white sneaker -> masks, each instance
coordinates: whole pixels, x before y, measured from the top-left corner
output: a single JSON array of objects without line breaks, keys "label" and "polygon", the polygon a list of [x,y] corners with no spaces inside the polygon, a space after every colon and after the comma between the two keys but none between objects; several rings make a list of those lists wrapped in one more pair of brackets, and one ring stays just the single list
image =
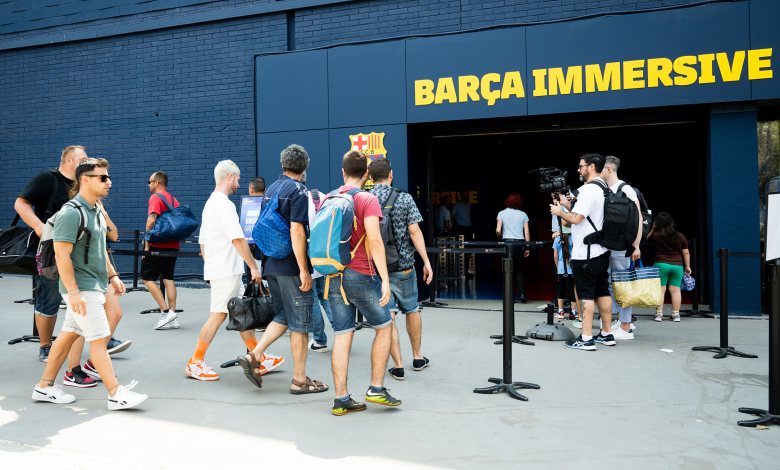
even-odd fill
[{"label": "white sneaker", "polygon": [[311,351],[317,352],[324,353],[328,351],[328,348],[326,344],[322,344],[317,342],[313,339],[309,341],[308,345],[308,349]]},{"label": "white sneaker", "polygon": [[176,312],[172,310],[168,310],[167,312],[163,313],[155,328],[156,330],[160,330],[167,325],[171,323],[176,320],[178,316]]},{"label": "white sneaker", "polygon": [[113,396],[108,396],[107,403],[109,411],[119,410],[132,408],[144,402],[148,397],[148,395],[130,391],[139,383],[134,380],[125,386],[120,385]]},{"label": "white sneaker", "polygon": [[155,329],[162,330],[175,329],[179,329],[180,325],[177,319],[175,319],[169,323],[168,324],[161,327]]},{"label": "white sneaker", "polygon": [[49,387],[41,388],[36,385],[33,390],[31,398],[36,401],[40,401],[61,404],[67,404],[72,403],[76,400],[76,396],[65,393],[59,385],[55,383]]},{"label": "white sneaker", "polygon": [[285,362],[285,358],[282,356],[277,356],[270,354],[264,353],[259,361],[261,365],[260,370],[262,376],[266,373],[270,372],[280,367]]},{"label": "white sneaker", "polygon": [[633,340],[635,339],[634,334],[633,332],[627,332],[622,329],[623,328],[618,327],[613,329],[612,330],[611,332],[616,340]]},{"label": "white sneaker", "polygon": [[572,321],[572,327],[580,329],[582,329],[582,321],[578,319]]},{"label": "white sneaker", "polygon": [[[611,327],[611,331],[614,331],[621,328],[621,321],[617,320],[612,323]],[[629,332],[634,332],[636,329],[634,322],[630,323]]]}]

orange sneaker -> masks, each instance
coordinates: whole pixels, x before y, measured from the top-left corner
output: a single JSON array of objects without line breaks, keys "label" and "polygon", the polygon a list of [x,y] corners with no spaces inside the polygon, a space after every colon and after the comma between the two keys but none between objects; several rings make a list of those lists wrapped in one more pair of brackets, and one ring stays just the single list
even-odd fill
[{"label": "orange sneaker", "polygon": [[269,354],[262,354],[260,361],[259,375],[264,375],[276,369],[282,365],[285,361],[284,356],[276,356]]},{"label": "orange sneaker", "polygon": [[219,375],[213,371],[214,370],[202,360],[196,361],[190,358],[184,371],[186,376],[197,380],[206,381],[214,381],[219,380]]}]

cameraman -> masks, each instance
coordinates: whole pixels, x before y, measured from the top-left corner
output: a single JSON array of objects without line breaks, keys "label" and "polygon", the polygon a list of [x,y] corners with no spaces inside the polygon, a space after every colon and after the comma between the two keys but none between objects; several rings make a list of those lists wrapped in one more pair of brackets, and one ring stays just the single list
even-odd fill
[{"label": "cameraman", "polygon": [[[576,201],[572,208],[570,201],[562,195],[558,203],[550,205],[550,212],[572,225],[572,233],[573,245],[571,266],[574,274],[576,290],[580,298],[584,315],[581,335],[566,342],[567,348],[596,351],[596,343],[614,347],[616,343],[611,331],[612,300],[610,296],[608,274],[610,252],[599,244],[586,244],[584,240],[586,236],[596,231],[596,227],[602,227],[604,216],[604,192],[598,184],[588,184],[597,180],[606,185],[600,176],[605,163],[604,157],[598,154],[585,154],[580,159],[578,169],[579,178],[586,183],[579,188]],[[592,332],[593,317],[595,310],[595,303],[598,303],[602,324],[602,332],[594,338]],[[571,211],[566,213],[561,206],[565,207]]]}]

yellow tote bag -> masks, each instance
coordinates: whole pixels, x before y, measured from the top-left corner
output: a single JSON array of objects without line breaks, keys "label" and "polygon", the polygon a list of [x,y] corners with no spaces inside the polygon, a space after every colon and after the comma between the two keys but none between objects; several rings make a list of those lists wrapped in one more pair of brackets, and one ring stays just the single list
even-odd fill
[{"label": "yellow tote bag", "polygon": [[661,298],[660,272],[658,268],[654,267],[642,267],[640,260],[640,267],[630,269],[623,271],[616,271],[611,274],[613,291],[616,300],[621,307],[655,307],[661,304],[662,296]]}]

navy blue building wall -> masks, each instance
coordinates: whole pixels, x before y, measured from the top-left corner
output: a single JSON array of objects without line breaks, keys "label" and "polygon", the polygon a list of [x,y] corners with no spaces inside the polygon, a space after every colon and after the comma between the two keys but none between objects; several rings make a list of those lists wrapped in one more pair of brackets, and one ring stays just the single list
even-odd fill
[{"label": "navy blue building wall", "polygon": [[[578,0],[476,2],[467,0],[343,1],[307,0],[267,1],[209,1],[161,0],[150,2],[116,0],[106,9],[107,2],[61,1],[3,2],[0,26],[0,144],[5,183],[0,186],[0,223],[7,223],[13,217],[13,201],[24,182],[40,169],[56,166],[60,149],[69,144],[85,144],[92,155],[106,156],[112,163],[114,186],[107,208],[121,228],[143,228],[147,197],[146,180],[150,172],[163,168],[171,174],[171,190],[198,213],[213,186],[212,167],[218,159],[233,158],[248,177],[256,172],[253,72],[255,53],[300,49],[352,41],[464,30],[484,26],[568,18],[604,12],[638,10],[699,2],[691,1],[634,1],[624,0],[583,2]],[[276,156],[272,153],[259,156],[272,162]],[[364,70],[383,71],[366,63]]]}]

